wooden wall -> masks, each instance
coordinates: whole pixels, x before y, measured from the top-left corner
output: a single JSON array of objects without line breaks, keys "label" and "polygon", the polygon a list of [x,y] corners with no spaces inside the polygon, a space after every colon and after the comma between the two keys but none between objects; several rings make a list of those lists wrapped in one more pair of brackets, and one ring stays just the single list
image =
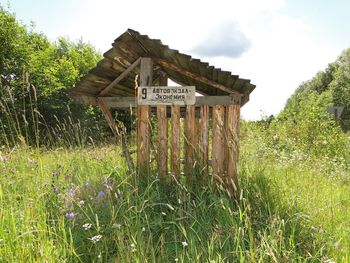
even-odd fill
[{"label": "wooden wall", "polygon": [[[180,106],[157,106],[156,117],[157,128],[154,135],[156,139],[154,143],[158,175],[165,180],[180,180],[181,175],[184,175],[187,181],[191,183],[198,183],[193,180],[207,180],[209,175],[212,175],[215,183],[224,185],[230,195],[234,195],[237,191],[238,187],[237,178],[237,168],[239,144],[239,130],[240,108],[240,104],[234,104],[230,105],[215,105],[211,107],[204,105],[197,107],[197,115],[195,105],[185,106],[185,114],[183,119],[180,115]],[[137,142],[138,146],[138,164],[139,170],[143,173],[150,170],[151,160],[151,156],[149,153],[149,145],[151,145],[151,129],[147,126],[145,129],[141,124],[147,120],[149,126],[149,107],[139,107],[138,113],[140,118]],[[200,174],[201,178],[193,178],[193,173]],[[170,118],[166,115],[170,107],[171,114]]]}]

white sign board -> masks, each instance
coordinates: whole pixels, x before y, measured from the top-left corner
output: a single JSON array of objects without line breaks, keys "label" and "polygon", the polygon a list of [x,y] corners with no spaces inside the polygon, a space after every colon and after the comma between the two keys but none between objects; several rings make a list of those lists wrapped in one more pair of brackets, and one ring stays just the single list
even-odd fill
[{"label": "white sign board", "polygon": [[195,95],[195,86],[174,86],[170,87],[166,86],[155,86],[151,87],[138,87],[138,105],[149,105],[153,106],[160,105],[177,105],[181,106],[188,105],[194,105],[196,100]]}]

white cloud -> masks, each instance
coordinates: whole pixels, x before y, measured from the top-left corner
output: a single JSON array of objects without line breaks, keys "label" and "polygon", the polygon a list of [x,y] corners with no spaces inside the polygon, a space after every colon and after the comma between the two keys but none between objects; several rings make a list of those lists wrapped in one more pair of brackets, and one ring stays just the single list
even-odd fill
[{"label": "white cloud", "polygon": [[232,58],[238,58],[245,52],[249,49],[251,44],[250,41],[240,29],[237,23],[233,21],[227,20],[227,21],[217,24],[208,30],[207,36],[196,45],[191,51],[199,55],[212,57],[216,56],[220,56]]}]

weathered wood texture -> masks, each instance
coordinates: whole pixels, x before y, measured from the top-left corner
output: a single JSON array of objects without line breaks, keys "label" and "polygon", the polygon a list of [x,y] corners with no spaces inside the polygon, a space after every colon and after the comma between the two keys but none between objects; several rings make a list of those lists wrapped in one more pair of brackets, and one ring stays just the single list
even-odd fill
[{"label": "weathered wood texture", "polygon": [[[216,105],[230,105],[239,103],[239,99],[234,96],[196,96],[196,100],[195,105],[197,107],[203,105],[213,106]],[[99,97],[99,99],[104,100],[106,104],[109,108],[125,108],[136,107],[135,97],[130,97],[117,96],[113,97]],[[77,98],[81,103],[89,105],[97,105],[97,101],[96,97],[80,94]]]},{"label": "weathered wood texture", "polygon": [[[158,142],[157,158],[158,174],[162,177],[163,177],[167,176],[168,172],[168,127],[167,110],[167,106],[163,105],[159,105],[161,106],[157,106],[157,130],[158,134],[157,138]],[[161,86],[166,85],[167,85],[167,79],[164,75],[159,81]]]},{"label": "weathered wood texture", "polygon": [[124,71],[114,80],[106,87],[102,90],[99,93],[97,97],[102,96],[106,94],[124,78],[134,69],[140,64],[141,58],[139,58]]},{"label": "weathered wood texture", "polygon": [[166,73],[170,79],[185,86],[190,85],[196,86],[198,92],[204,95],[228,95],[234,92],[241,94],[246,97],[242,100],[242,104],[246,102],[249,97],[248,95],[254,90],[255,86],[246,79],[242,79],[238,76],[211,66],[207,63],[180,52],[162,44],[161,40],[152,39],[133,30],[129,29],[114,41],[113,47],[103,54],[104,58],[80,80],[70,94],[74,98],[79,99],[80,94],[94,97],[99,96],[129,96],[133,95],[135,74],[139,74],[138,67],[133,68],[135,62],[141,57],[148,56],[159,60],[159,64],[154,67],[154,80],[162,71]]},{"label": "weathered wood texture", "polygon": [[175,105],[171,107],[172,114],[171,112],[171,119],[172,123],[171,130],[171,172],[173,177],[177,180],[179,179],[181,166],[180,163],[180,111],[180,107]]},{"label": "weathered wood texture", "polygon": [[[137,133],[137,155],[138,173],[149,174],[150,170],[150,149],[151,145],[150,120],[150,110],[151,112],[150,106],[138,106]],[[152,81],[152,60],[149,58],[141,58],[140,77],[140,86],[147,86],[151,85]]]},{"label": "weathered wood texture", "polygon": [[208,159],[209,133],[209,106],[207,105],[203,105],[201,106],[200,107],[200,116],[198,134],[199,139],[198,140],[198,148],[199,150],[198,155],[199,163],[202,174],[206,177],[208,176],[208,163],[209,157]]},{"label": "weathered wood texture", "polygon": [[213,107],[212,128],[212,163],[213,177],[217,184],[221,184],[225,183],[225,156],[224,158],[225,150],[225,132],[224,125],[225,107],[221,105],[217,105]]},{"label": "weathered wood texture", "polygon": [[184,133],[185,149],[185,173],[188,177],[188,181],[191,181],[191,171],[194,171],[195,167],[195,152],[196,144],[195,115],[195,106],[191,105],[187,105],[189,106],[186,106],[185,129]]},{"label": "weathered wood texture", "polygon": [[232,89],[226,87],[226,86],[219,83],[215,81],[209,79],[199,74],[194,73],[188,70],[168,61],[164,59],[154,57],[153,59],[155,63],[156,63],[164,67],[176,72],[180,73],[180,74],[189,78],[200,82],[228,93],[231,94],[237,94],[235,95],[240,96],[242,95],[238,92]]},{"label": "weathered wood texture", "polygon": [[226,182],[227,188],[231,196],[237,196],[238,192],[238,188],[237,165],[238,161],[239,141],[239,132],[240,128],[239,124],[240,118],[240,106],[236,104],[237,105],[231,105],[226,107],[226,140],[227,144],[226,151],[226,157],[227,173]]}]

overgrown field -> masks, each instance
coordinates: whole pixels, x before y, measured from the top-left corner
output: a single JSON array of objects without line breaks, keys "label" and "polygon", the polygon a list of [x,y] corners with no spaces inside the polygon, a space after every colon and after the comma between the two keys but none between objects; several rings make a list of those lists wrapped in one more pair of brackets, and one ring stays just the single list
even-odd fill
[{"label": "overgrown field", "polygon": [[350,178],[346,167],[331,159],[310,160],[304,156],[295,157],[274,153],[260,136],[254,126],[243,123],[239,174],[241,191],[239,200],[234,202],[228,198],[224,191],[214,190],[208,185],[195,190],[187,188],[185,184],[173,186],[164,185],[152,176],[149,184],[139,184],[136,176],[128,173],[118,148],[113,145],[72,149],[59,148],[54,150],[34,149],[25,146],[1,149],[0,162],[0,262],[306,262],[350,262]]}]

